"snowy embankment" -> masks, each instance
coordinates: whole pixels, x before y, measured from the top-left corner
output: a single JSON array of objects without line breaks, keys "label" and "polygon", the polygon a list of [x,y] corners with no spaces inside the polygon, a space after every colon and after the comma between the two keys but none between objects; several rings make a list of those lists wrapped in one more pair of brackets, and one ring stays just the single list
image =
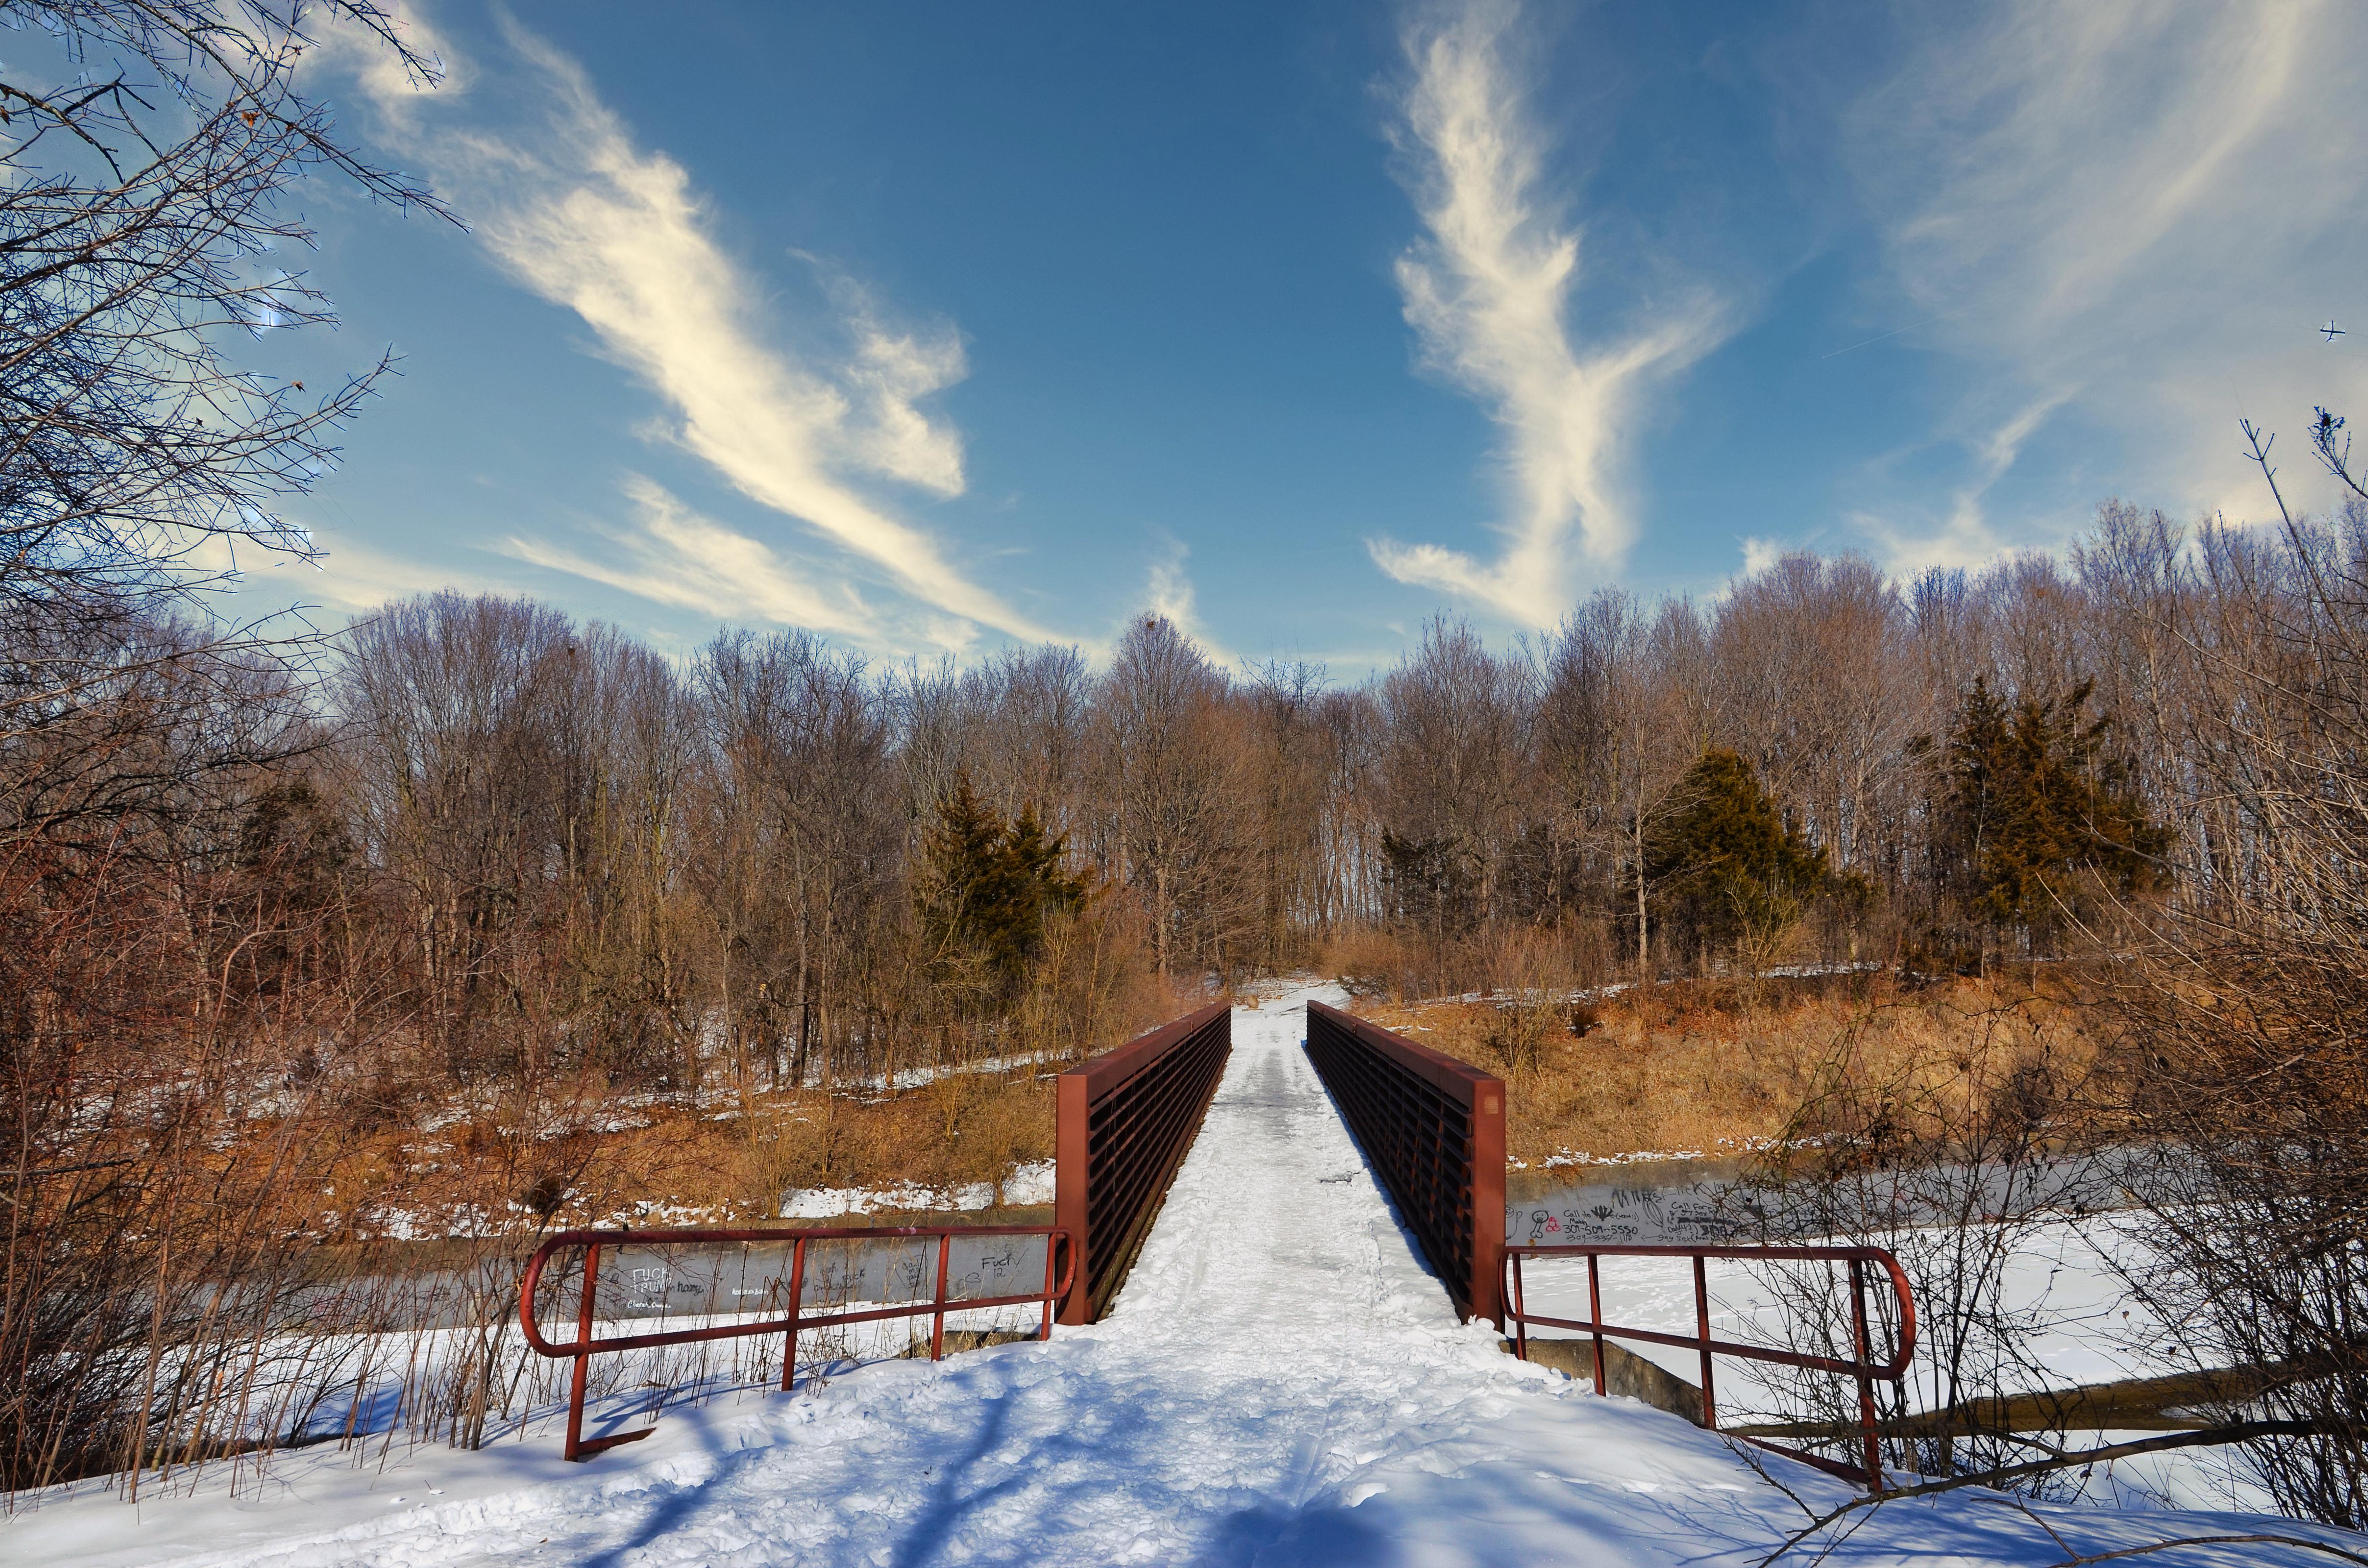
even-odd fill
[{"label": "snowy embankment", "polygon": [[[416,1449],[364,1467],[315,1449],[279,1460],[264,1492],[230,1501],[218,1483],[133,1510],[103,1496],[52,1500],[0,1528],[0,1556],[58,1564],[918,1563],[1759,1563],[1816,1509],[1848,1501],[1850,1487],[1785,1460],[1758,1459],[1674,1418],[1513,1360],[1486,1325],[1460,1325],[1414,1253],[1299,1050],[1303,1016],[1287,997],[1236,1018],[1235,1053],[1215,1103],[1113,1314],[1103,1324],[931,1363],[893,1362],[781,1394],[668,1412],[655,1436],[576,1468],[559,1462],[554,1432],[477,1453]],[[1853,1516],[1854,1533],[1810,1550],[1845,1562],[2047,1563],[2193,1533],[2237,1534],[2262,1528],[2257,1519],[2033,1506],[1970,1490]],[[2323,1562],[2294,1549],[2244,1546],[2165,1552],[2160,1563]]]},{"label": "snowy embankment", "polygon": [[1018,1165],[1002,1183],[973,1183],[951,1190],[912,1183],[883,1188],[796,1188],[784,1195],[780,1214],[786,1219],[821,1219],[886,1212],[938,1210],[976,1211],[999,1205],[1041,1206],[1053,1202],[1054,1167],[1050,1160]]}]

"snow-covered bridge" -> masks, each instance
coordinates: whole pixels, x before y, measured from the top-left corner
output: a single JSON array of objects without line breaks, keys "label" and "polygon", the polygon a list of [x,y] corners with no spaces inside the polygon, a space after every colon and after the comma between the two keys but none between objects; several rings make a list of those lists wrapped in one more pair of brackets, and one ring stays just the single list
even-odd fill
[{"label": "snow-covered bridge", "polygon": [[[669,1410],[652,1437],[581,1466],[563,1463],[552,1432],[477,1452],[402,1449],[381,1469],[328,1454],[283,1457],[264,1496],[229,1500],[219,1489],[140,1505],[81,1496],[0,1525],[0,1559],[28,1563],[552,1564],[1291,1563],[1759,1563],[1816,1510],[1853,1497],[1848,1484],[1782,1460],[1751,1460],[1715,1435],[1510,1358],[1486,1324],[1463,1324],[1415,1252],[1301,1050],[1304,1016],[1297,994],[1235,1015],[1233,1054],[1205,1122],[1125,1286],[1103,1321],[943,1361],[885,1361],[800,1392]],[[2186,1534],[2250,1534],[2260,1519],[2027,1506],[1967,1490],[1860,1513],[1832,1556],[1845,1562],[2050,1563]],[[2264,1562],[2260,1545],[2180,1549],[2153,1562]]]}]

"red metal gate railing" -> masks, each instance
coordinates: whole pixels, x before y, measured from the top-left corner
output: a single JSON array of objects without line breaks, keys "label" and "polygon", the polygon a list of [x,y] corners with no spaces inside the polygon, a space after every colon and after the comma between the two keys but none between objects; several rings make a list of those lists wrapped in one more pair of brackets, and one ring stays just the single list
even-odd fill
[{"label": "red metal gate railing", "polygon": [[1502,1322],[1499,1264],[1504,1241],[1505,1088],[1502,1080],[1339,1010],[1312,1001],[1307,1004],[1306,1051],[1338,1109],[1463,1316]]},{"label": "red metal gate railing", "polygon": [[1063,1073],[1059,1078],[1054,1221],[1075,1239],[1076,1288],[1063,1305],[1060,1322],[1076,1324],[1099,1320],[1123,1281],[1212,1098],[1231,1050],[1231,1006],[1222,1001],[1164,1026],[1110,1053]]},{"label": "red metal gate railing", "polygon": [[[808,1330],[901,1318],[932,1316],[931,1358],[942,1358],[947,1313],[1028,1304],[1042,1305],[1038,1338],[1049,1338],[1054,1305],[1070,1291],[1076,1270],[1070,1233],[1057,1226],[979,1226],[975,1227],[858,1227],[798,1230],[683,1228],[563,1232],[547,1239],[528,1263],[520,1291],[519,1318],[528,1343],[544,1357],[573,1359],[564,1458],[575,1461],[649,1435],[653,1427],[586,1440],[581,1437],[590,1358],[593,1355],[775,1334],[786,1335],[780,1387],[791,1387],[799,1334]],[[595,1338],[593,1333],[601,1251],[605,1248],[728,1245],[737,1244],[787,1245],[791,1253],[783,1299],[788,1315],[710,1326]],[[809,1313],[802,1311],[809,1244],[819,1241],[887,1242],[936,1240],[936,1286],[933,1299],[857,1310]],[[981,1299],[948,1296],[948,1264],[955,1238],[1045,1237],[1045,1277],[1042,1290]],[[582,1249],[575,1340],[554,1346],[541,1332],[538,1293],[552,1257],[572,1249]]]},{"label": "red metal gate railing", "polygon": [[[1914,1350],[1917,1330],[1912,1290],[1896,1256],[1873,1246],[1701,1246],[1678,1244],[1571,1245],[1524,1245],[1505,1247],[1517,1356],[1529,1359],[1528,1328],[1532,1324],[1585,1332],[1593,1341],[1596,1392],[1606,1392],[1603,1341],[1608,1336],[1699,1350],[1702,1426],[1717,1430],[1712,1358],[1723,1355],[1850,1376],[1856,1381],[1864,1464],[1855,1466],[1754,1437],[1734,1434],[1743,1441],[1797,1459],[1881,1492],[1884,1486],[1873,1383],[1903,1375]],[[1852,1311],[1853,1356],[1846,1359],[1715,1339],[1711,1335],[1705,1261],[1712,1258],[1750,1261],[1846,1261]],[[1691,1259],[1697,1330],[1692,1336],[1602,1323],[1600,1258],[1608,1256],[1683,1258]],[[1522,1273],[1523,1258],[1565,1260],[1585,1257],[1588,1266],[1588,1317],[1576,1320],[1527,1312]],[[1880,1362],[1872,1359],[1866,1273],[1869,1263],[1883,1267],[1896,1302],[1896,1346],[1890,1358]]]}]

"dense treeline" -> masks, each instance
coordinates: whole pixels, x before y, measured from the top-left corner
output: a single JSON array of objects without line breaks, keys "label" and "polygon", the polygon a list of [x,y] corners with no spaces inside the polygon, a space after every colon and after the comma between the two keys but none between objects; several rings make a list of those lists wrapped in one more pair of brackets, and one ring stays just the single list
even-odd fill
[{"label": "dense treeline", "polygon": [[1074,647],[1012,651],[973,666],[878,666],[803,634],[729,631],[681,664],[535,603],[439,595],[387,606],[305,671],[252,657],[143,669],[74,726],[13,748],[9,840],[23,885],[130,920],[140,902],[97,893],[137,876],[205,904],[169,921],[194,967],[254,1027],[305,1036],[309,1067],[437,1084],[520,1083],[596,1067],[614,1085],[692,1091],[717,1074],[822,1083],[1014,1045],[1071,1052],[1101,1040],[1149,977],[1184,985],[1340,959],[1417,992],[1484,984],[1508,947],[1551,948],[1578,981],[1824,958],[1959,963],[2054,950],[2130,899],[2240,875],[2248,823],[2196,788],[2214,713],[2168,666],[2164,644],[2231,612],[2214,574],[2275,564],[2250,534],[2207,529],[2192,562],[2162,518],[2112,507],[2066,567],[2042,557],[1896,585],[1858,560],[1791,555],[1709,606],[1602,593],[1550,638],[1494,651],[1463,623],[1436,620],[1394,670],[1346,687],[1303,665],[1227,672],[1157,617],[1131,625],[1099,670]]},{"label": "dense treeline", "polygon": [[[1227,672],[1157,617],[1131,625],[1099,669],[1075,648],[1015,649],[979,664],[878,667],[803,634],[729,631],[681,663],[533,603],[440,595],[387,606],[303,668],[253,650],[151,659],[188,632],[143,628],[120,678],[5,742],[11,1017],[58,1063],[125,1049],[154,1067],[202,1059],[229,1074],[267,1039],[289,1083],[330,1079],[384,1112],[466,1085],[538,1093],[594,1071],[609,1087],[691,1094],[719,1083],[821,1085],[1019,1049],[1075,1054],[1136,1023],[1157,989],[1313,964],[1426,993],[1501,982],[1507,965],[1577,983],[1825,959],[1968,969],[2120,930],[2167,898],[2207,910],[2267,871],[2260,812],[2223,787],[2228,668],[2294,656],[2262,617],[2310,604],[2327,553],[2356,547],[2359,521],[2283,539],[2214,526],[2187,540],[2160,517],[2112,506],[2064,564],[2041,556],[1896,585],[1859,560],[1791,555],[1709,604],[1600,593],[1552,637],[1494,650],[1461,622],[1436,620],[1394,669],[1350,687],[1304,665]],[[61,1077],[15,1119],[29,1167],[58,1163],[71,1096]]]}]

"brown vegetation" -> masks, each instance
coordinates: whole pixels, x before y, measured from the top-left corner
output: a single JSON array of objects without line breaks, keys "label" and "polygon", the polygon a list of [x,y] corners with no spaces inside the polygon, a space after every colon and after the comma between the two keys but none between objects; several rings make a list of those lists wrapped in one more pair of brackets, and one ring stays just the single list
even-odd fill
[{"label": "brown vegetation", "polygon": [[[734,1099],[700,1108],[646,1096],[589,1096],[578,1114],[532,1135],[504,1123],[499,1108],[431,1127],[382,1127],[345,1141],[313,1167],[322,1184],[286,1208],[287,1221],[324,1245],[620,1223],[746,1224],[777,1218],[786,1195],[803,1188],[916,1188],[939,1196],[905,1207],[933,1208],[973,1185],[998,1186],[1019,1165],[1053,1157],[1055,1062],[1015,1071],[953,1073],[926,1086],[877,1095],[768,1092],[752,1096],[753,1116]],[[260,1137],[242,1156],[252,1162],[265,1145]]]},{"label": "brown vegetation", "polygon": [[[1921,982],[1881,971],[1793,979],[1671,982],[1642,994],[1523,1006],[1489,1001],[1420,1002],[1367,1006],[1364,1015],[1428,1045],[1508,1078],[1508,1157],[1534,1166],[1557,1154],[1601,1158],[1642,1153],[1735,1157],[1790,1140],[1849,1132],[1828,1091],[1840,1082],[1889,1085],[1899,1101],[1928,1101],[1933,1114],[1974,1093],[1975,1060],[2051,1061],[2084,1073],[2097,1056],[2093,989],[2072,975],[2019,967],[1996,975]],[[1901,1126],[1898,1136],[1928,1137],[1934,1129]]]}]

